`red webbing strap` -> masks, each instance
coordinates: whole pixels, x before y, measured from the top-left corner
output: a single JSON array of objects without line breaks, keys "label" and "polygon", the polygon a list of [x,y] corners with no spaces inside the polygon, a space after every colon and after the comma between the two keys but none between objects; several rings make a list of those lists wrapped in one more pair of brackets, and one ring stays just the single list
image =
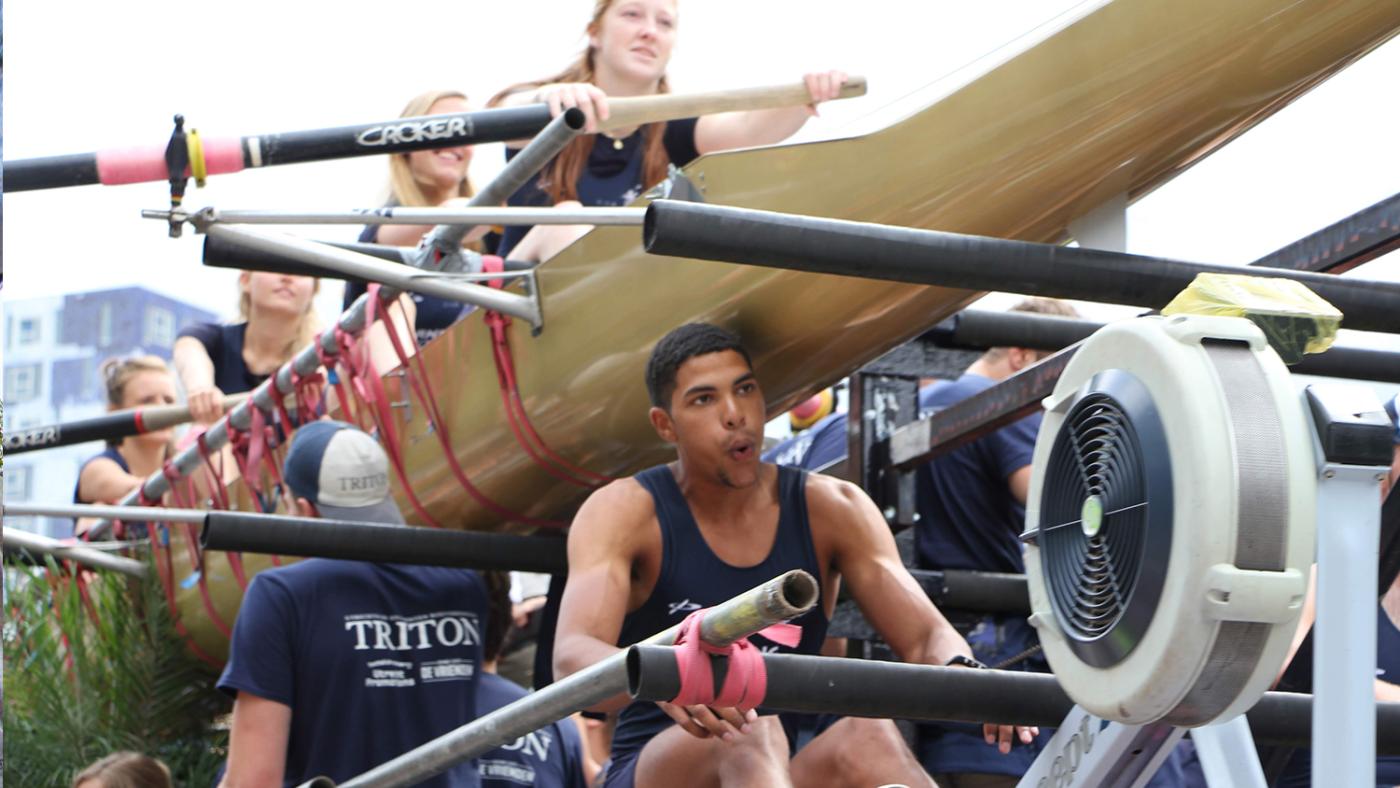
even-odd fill
[{"label": "red webbing strap", "polygon": [[[338,353],[332,354],[327,351],[322,343],[322,336],[318,334],[315,343],[317,355],[325,371],[328,384],[335,390],[341,412],[342,420],[354,424],[362,430],[368,432],[362,414],[357,413],[352,395],[348,391],[342,376],[336,367],[343,361]],[[343,330],[336,326],[333,330],[333,336],[336,348],[344,346]]]},{"label": "red webbing strap", "polygon": [[[368,343],[337,329],[336,336],[350,387],[373,420],[390,463],[408,500],[422,522],[433,527],[441,527],[418,499],[409,480],[394,424],[394,416],[381,378],[370,357]],[[375,318],[377,298],[371,297],[368,301],[365,327],[371,326]]]},{"label": "red webbing strap", "polygon": [[152,546],[152,563],[157,567],[157,573],[165,593],[168,609],[177,632],[182,637],[189,648],[197,657],[217,670],[222,669],[222,665],[216,660],[199,648],[183,623],[175,596],[173,564],[169,548],[164,550],[164,561],[156,527],[148,527],[147,532]]},{"label": "red webbing strap", "polygon": [[[554,476],[568,483],[589,489],[612,481],[612,477],[596,473],[570,462],[553,451],[534,428],[523,403],[519,390],[506,330],[511,320],[501,313],[487,310],[484,319],[491,331],[493,355],[503,402],[511,428],[520,444],[537,464]],[[483,259],[483,270],[493,273],[505,270],[502,258],[486,255]],[[488,281],[488,286],[501,288],[504,281],[497,279]],[[522,435],[522,429],[529,439]]]},{"label": "red webbing strap", "polygon": [[383,312],[387,307],[380,298],[379,285],[371,284],[370,289],[370,303],[378,305],[387,336],[398,358],[413,393],[427,412],[430,429],[437,435],[450,470],[459,484],[479,504],[505,520],[541,527],[567,527],[567,522],[526,516],[511,510],[491,499],[472,484],[457,459],[446,422],[441,415],[430,379],[427,373],[415,332],[408,331],[413,352],[411,356],[405,352],[402,341],[391,317]]},{"label": "red webbing strap", "polygon": [[[692,612],[682,623],[675,644],[675,652],[680,680],[680,692],[671,702],[680,705],[701,705],[750,709],[760,706],[766,693],[766,668],[761,651],[746,638],[725,647],[711,646],[700,637],[700,626],[707,609]],[[800,627],[789,624],[777,624],[757,633],[768,639],[794,648],[800,641]],[[712,656],[728,656],[728,667],[724,683],[716,694],[713,681]]]},{"label": "red webbing strap", "polygon": [[[206,569],[193,524],[185,523],[186,547],[206,613],[219,631],[231,639],[231,631],[214,606],[208,590]],[[198,508],[197,494],[192,480],[186,479],[182,481],[179,473],[170,462],[166,462],[162,469],[162,474],[169,480],[172,499],[176,506],[182,508]],[[242,577],[241,564],[234,573],[240,584],[241,590],[246,591],[246,580]],[[173,528],[173,524],[166,524],[166,528]],[[230,556],[230,565],[234,564]]]},{"label": "red webbing strap", "polygon": [[229,499],[223,481],[222,465],[223,465],[222,453],[220,453],[219,468],[215,467],[212,458],[212,454],[207,445],[203,431],[196,438],[196,446],[202,460],[207,479],[214,508],[226,511],[229,507]]},{"label": "red webbing strap", "polygon": [[[318,371],[305,376],[299,375],[293,367],[291,371],[291,380],[295,397],[295,403],[297,414],[297,424],[303,425],[315,420],[321,415],[321,400],[325,376]],[[321,351],[318,338],[317,350],[319,355]]]}]

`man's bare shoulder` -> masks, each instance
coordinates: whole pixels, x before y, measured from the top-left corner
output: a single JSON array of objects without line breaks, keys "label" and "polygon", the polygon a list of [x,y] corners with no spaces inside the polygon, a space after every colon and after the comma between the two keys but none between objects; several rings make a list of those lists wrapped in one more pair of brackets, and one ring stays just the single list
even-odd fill
[{"label": "man's bare shoulder", "polygon": [[858,486],[846,480],[818,473],[810,473],[807,478],[806,493],[809,514],[815,517],[828,518],[848,518],[858,516],[869,507],[875,506],[868,495]]},{"label": "man's bare shoulder", "polygon": [[575,532],[581,527],[593,533],[617,531],[627,533],[635,530],[635,526],[655,519],[655,506],[651,495],[634,476],[611,481],[591,493],[576,515],[571,533]]}]

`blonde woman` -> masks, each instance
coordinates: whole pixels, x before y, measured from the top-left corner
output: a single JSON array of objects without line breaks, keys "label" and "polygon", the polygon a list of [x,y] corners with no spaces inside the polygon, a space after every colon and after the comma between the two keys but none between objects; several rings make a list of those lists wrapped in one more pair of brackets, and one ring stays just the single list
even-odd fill
[{"label": "blonde woman", "polygon": [[181,331],[174,346],[174,362],[194,420],[203,425],[212,424],[223,414],[223,395],[251,391],[315,338],[320,326],[313,309],[313,299],[319,288],[319,280],[309,277],[246,271],[239,276],[241,322],[228,325],[209,323],[194,324]]},{"label": "blonde woman", "polygon": [[[175,429],[168,428],[125,437],[118,442],[109,442],[103,451],[85,461],[81,467],[74,493],[74,503],[115,504],[139,487],[148,476],[160,469],[171,452]],[[101,367],[109,411],[173,404],[177,401],[175,380],[165,362],[157,356],[133,356],[120,359],[107,359]],[[75,535],[82,535],[96,521],[91,518],[80,518],[75,525]]]},{"label": "blonde woman", "polygon": [[[467,173],[473,152],[471,146],[464,146],[395,154],[389,158],[390,184],[389,206],[424,207],[464,207],[474,192]],[[463,315],[464,305],[455,301],[411,293],[411,305],[400,300],[406,314],[412,318],[419,344],[425,344],[456,322]],[[470,108],[464,93],[439,90],[419,94],[407,104],[399,117],[410,117],[467,112]],[[432,227],[428,225],[367,225],[359,237],[360,242],[414,247]],[[362,283],[347,282],[343,307],[348,308],[367,288]],[[470,234],[465,241],[470,248],[479,248],[478,239],[487,231],[483,228]]]},{"label": "blonde woman", "polygon": [[172,782],[169,768],[160,761],[140,753],[125,751],[114,753],[99,760],[84,769],[73,781],[72,788],[171,788]]},{"label": "blonde woman", "polygon": [[[505,106],[544,102],[555,115],[576,106],[587,116],[586,132],[564,149],[542,173],[508,199],[509,206],[623,206],[665,178],[669,163],[682,166],[703,153],[776,143],[795,133],[815,113],[817,104],[837,97],[847,75],[835,70],[804,75],[812,104],[802,107],[718,114],[595,134],[598,122],[608,118],[608,97],[652,95],[669,92],[666,70],[678,39],[679,11],[676,0],[596,0],[586,29],[587,47],[572,65],[549,78],[510,86],[491,100]],[[589,226],[507,227],[497,253],[521,260],[545,260],[583,234]]]}]

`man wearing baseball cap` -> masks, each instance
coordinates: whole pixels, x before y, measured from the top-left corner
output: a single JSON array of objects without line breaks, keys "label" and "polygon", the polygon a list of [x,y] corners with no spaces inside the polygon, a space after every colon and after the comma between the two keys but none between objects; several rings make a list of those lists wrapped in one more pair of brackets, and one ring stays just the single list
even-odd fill
[{"label": "man wearing baseball cap", "polygon": [[[249,586],[234,627],[229,660],[217,686],[235,697],[228,766],[222,786],[295,786],[322,774],[340,783],[473,720],[488,610],[488,593],[480,575],[465,569],[313,559],[260,573]],[[375,439],[343,422],[319,421],[302,426],[293,436],[283,472],[301,516],[403,525],[403,518],[390,494],[387,458]],[[421,784],[425,786],[478,786],[476,765],[467,762]]]}]

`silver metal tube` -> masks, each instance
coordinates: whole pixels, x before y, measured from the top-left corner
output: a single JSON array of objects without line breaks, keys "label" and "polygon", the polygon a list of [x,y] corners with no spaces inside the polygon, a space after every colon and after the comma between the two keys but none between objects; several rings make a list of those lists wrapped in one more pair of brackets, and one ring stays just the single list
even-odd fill
[{"label": "silver metal tube", "polygon": [[[557,117],[518,154],[505,167],[470,203],[474,206],[496,205],[503,202],[541,169],[571,141],[583,127],[582,111],[571,109]],[[227,444],[230,424],[241,430],[249,427],[253,406],[271,414],[274,409],[274,397],[292,393],[292,369],[300,375],[310,375],[322,365],[314,341],[254,391],[250,398],[226,414],[204,434],[204,445],[212,452]],[[419,247],[413,264],[415,268],[433,270],[454,270],[448,266],[463,264],[461,241],[471,227],[442,225],[435,228]],[[138,505],[144,493],[146,500],[159,500],[170,488],[170,483],[162,471],[156,471],[138,489],[119,501],[123,505]],[[363,329],[369,295],[365,293],[341,315],[337,325],[343,330],[354,335]],[[187,475],[202,462],[199,447],[193,445],[171,460],[172,467],[181,476]],[[321,347],[332,357],[339,352],[332,330],[321,336]],[[94,526],[92,537],[102,537],[110,528],[110,522],[104,521]],[[397,289],[388,288],[380,292],[386,300],[393,300],[401,294]]]},{"label": "silver metal tube", "polygon": [[97,517],[117,520],[143,522],[148,521],[194,523],[203,523],[208,512],[197,509],[166,508],[93,504],[38,504],[5,502],[4,507],[4,517],[36,516],[59,517]]},{"label": "silver metal tube", "polygon": [[497,311],[535,323],[539,316],[532,300],[523,296],[482,285],[450,280],[439,276],[422,276],[413,268],[287,234],[270,234],[263,231],[215,224],[205,228],[205,233],[258,250],[282,254],[298,261],[390,286],[400,291],[408,290]]},{"label": "silver metal tube", "polygon": [[[345,788],[389,788],[413,784],[567,716],[627,691],[626,651],[620,651],[606,659],[341,784]],[[815,605],[820,592],[816,579],[802,570],[792,570],[712,609],[702,621],[701,638],[714,645],[724,646],[755,633],[768,626],[794,618]],[[673,643],[679,628],[673,627],[644,641],[649,644],[666,645]]]},{"label": "silver metal tube", "polygon": [[[90,567],[109,570],[137,577],[145,576],[146,571],[145,564],[139,561],[119,556],[110,555],[85,547],[65,544],[51,538],[15,528],[5,528],[0,536],[5,546],[25,550],[32,553],[51,555]],[[11,507],[6,505],[7,513]]]},{"label": "silver metal tube", "polygon": [[204,209],[193,217],[196,223],[211,226],[222,224],[263,225],[299,225],[312,224],[329,225],[458,224],[481,225],[531,225],[582,224],[600,226],[642,226],[645,208],[611,207],[588,207],[572,209],[521,207],[478,207],[456,208],[422,207],[388,207],[374,210],[311,212],[301,211],[241,210]]}]

